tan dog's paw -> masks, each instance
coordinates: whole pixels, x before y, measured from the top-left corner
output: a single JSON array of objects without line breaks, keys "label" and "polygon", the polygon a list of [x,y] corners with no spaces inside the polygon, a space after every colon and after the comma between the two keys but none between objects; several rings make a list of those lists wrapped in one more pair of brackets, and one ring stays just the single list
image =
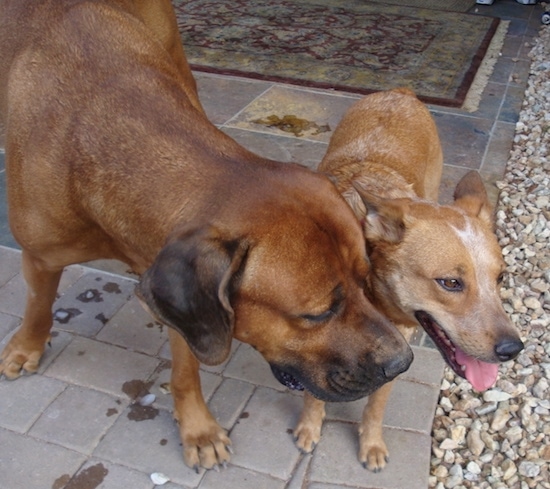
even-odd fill
[{"label": "tan dog's paw", "polygon": [[386,465],[389,459],[389,453],[383,439],[375,440],[369,440],[369,437],[362,433],[361,432],[359,443],[360,443],[359,458],[360,463],[366,468],[374,472],[380,472]]},{"label": "tan dog's paw", "polygon": [[14,336],[5,348],[0,357],[0,378],[2,375],[11,380],[18,378],[23,372],[34,373],[38,370],[40,359],[44,349],[43,348],[26,348],[21,341],[18,341],[17,336]]},{"label": "tan dog's paw", "polygon": [[295,443],[299,450],[304,453],[311,453],[320,440],[321,434],[322,420],[321,423],[309,422],[311,423],[304,422],[300,422],[292,433],[295,439]]},{"label": "tan dog's paw", "polygon": [[231,447],[231,441],[227,435],[226,431],[214,422],[209,428],[201,433],[196,433],[191,435],[182,433],[183,447],[183,455],[185,463],[192,468],[198,473],[200,468],[209,469],[215,469],[219,466],[225,466],[230,459]]}]

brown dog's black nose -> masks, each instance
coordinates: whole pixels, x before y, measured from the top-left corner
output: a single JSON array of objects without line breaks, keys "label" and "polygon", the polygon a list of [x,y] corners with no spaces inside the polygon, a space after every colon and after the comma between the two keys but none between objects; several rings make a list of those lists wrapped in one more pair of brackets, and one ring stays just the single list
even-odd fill
[{"label": "brown dog's black nose", "polygon": [[403,355],[396,356],[384,364],[383,369],[384,375],[388,381],[391,380],[408,369],[413,360],[414,356],[412,351],[409,347]]},{"label": "brown dog's black nose", "polygon": [[517,338],[505,338],[498,343],[495,347],[495,352],[500,361],[508,361],[514,358],[523,350],[524,346],[523,342]]}]

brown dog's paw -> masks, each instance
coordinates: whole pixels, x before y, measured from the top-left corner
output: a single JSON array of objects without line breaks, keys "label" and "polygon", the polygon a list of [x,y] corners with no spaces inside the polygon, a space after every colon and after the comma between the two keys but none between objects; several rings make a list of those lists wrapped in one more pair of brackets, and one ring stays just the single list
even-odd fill
[{"label": "brown dog's paw", "polygon": [[7,378],[11,380],[18,378],[23,372],[34,373],[38,370],[40,359],[44,349],[30,349],[26,348],[14,337],[5,348],[0,357],[0,376],[4,375]]},{"label": "brown dog's paw", "polygon": [[183,454],[185,464],[192,468],[198,473],[200,468],[209,469],[217,469],[220,465],[225,466],[230,459],[231,448],[231,442],[225,430],[216,424],[202,434],[182,436],[184,449]]},{"label": "brown dog's paw", "polygon": [[322,423],[310,423],[300,422],[292,433],[295,439],[295,443],[301,452],[306,453],[312,452],[316,445],[320,440]]},{"label": "brown dog's paw", "polygon": [[389,453],[383,440],[379,440],[376,442],[366,440],[365,441],[361,435],[360,440],[359,460],[364,467],[374,472],[380,472],[386,465],[389,459]]}]

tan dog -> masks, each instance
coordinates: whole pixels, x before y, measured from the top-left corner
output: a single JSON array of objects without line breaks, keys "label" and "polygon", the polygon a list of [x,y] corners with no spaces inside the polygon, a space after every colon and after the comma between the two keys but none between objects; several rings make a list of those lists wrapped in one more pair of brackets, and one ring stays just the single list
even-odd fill
[{"label": "tan dog", "polygon": [[6,161],[10,225],[22,249],[22,268],[29,288],[23,322],[1,355],[0,373],[9,378],[36,371],[52,326],[52,305],[64,266],[100,258],[121,259],[143,276],[137,293],[156,317],[171,327],[172,377],[175,416],[179,421],[185,462],[192,467],[211,467],[229,460],[229,438],[207,409],[200,387],[198,363],[217,364],[228,356],[233,337],[257,348],[282,382],[304,385],[314,396],[327,401],[352,400],[367,395],[409,367],[413,354],[403,337],[366,299],[363,289],[368,266],[360,224],[329,179],[301,167],[263,159],[245,150],[208,121],[198,101],[194,82],[186,62],[169,0],[110,1],[48,0],[4,0],[0,4],[0,110],[6,129]]},{"label": "tan dog", "polygon": [[[425,329],[453,370],[470,381],[476,390],[485,390],[496,381],[498,362],[513,359],[524,347],[503,309],[499,296],[499,285],[505,265],[493,230],[492,213],[485,189],[477,172],[469,172],[456,186],[454,206],[444,206],[436,204],[442,168],[442,153],[436,127],[429,112],[410,90],[398,89],[367,96],[352,106],[334,132],[320,170],[333,175],[339,189],[363,223],[369,257],[372,265],[366,292],[373,303],[399,327],[408,339],[418,323]],[[360,427],[359,460],[371,470],[378,471],[385,466],[388,452],[382,437],[383,413],[392,384],[387,384],[369,398]],[[324,412],[323,402],[309,397],[306,401],[307,408],[295,432],[298,446],[309,452],[319,438]]]}]

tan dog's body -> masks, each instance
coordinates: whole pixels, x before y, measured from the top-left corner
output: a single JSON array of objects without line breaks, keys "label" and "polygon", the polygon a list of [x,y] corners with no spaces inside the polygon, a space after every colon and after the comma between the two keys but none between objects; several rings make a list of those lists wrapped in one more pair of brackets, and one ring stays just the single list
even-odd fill
[{"label": "tan dog's body", "polygon": [[104,1],[52,0],[0,0],[0,121],[6,128],[6,162],[10,225],[22,249],[22,268],[29,288],[23,323],[1,354],[0,373],[10,378],[36,370],[52,327],[52,305],[64,266],[100,258],[114,258],[127,262],[142,277],[137,294],[158,319],[171,326],[172,377],[175,417],[179,420],[185,461],[190,466],[212,467],[229,459],[227,435],[210,414],[202,397],[198,373],[199,363],[219,363],[227,357],[233,337],[255,346],[282,380],[293,376],[317,397],[330,401],[357,399],[368,394],[408,368],[413,356],[405,340],[365,297],[363,291],[368,269],[361,226],[330,180],[298,166],[266,160],[252,154],[214,127],[205,117],[181,45],[169,0]]},{"label": "tan dog's body", "polygon": [[[339,189],[363,224],[371,266],[366,293],[376,306],[397,325],[407,339],[419,323],[424,327],[458,375],[465,376],[479,390],[487,389],[496,379],[497,362],[511,359],[524,347],[503,309],[499,297],[499,278],[505,266],[492,228],[491,211],[483,185],[476,171],[467,174],[456,187],[454,206],[438,206],[437,198],[442,168],[442,153],[436,127],[427,108],[407,88],[368,95],[350,108],[334,132],[320,170],[333,176]],[[381,436],[385,405],[392,386],[390,382],[370,396],[361,421],[359,459],[369,469],[377,471],[385,467],[388,451]],[[324,414],[323,402],[309,397],[301,422],[295,432],[300,447],[308,452],[318,439]]]}]

